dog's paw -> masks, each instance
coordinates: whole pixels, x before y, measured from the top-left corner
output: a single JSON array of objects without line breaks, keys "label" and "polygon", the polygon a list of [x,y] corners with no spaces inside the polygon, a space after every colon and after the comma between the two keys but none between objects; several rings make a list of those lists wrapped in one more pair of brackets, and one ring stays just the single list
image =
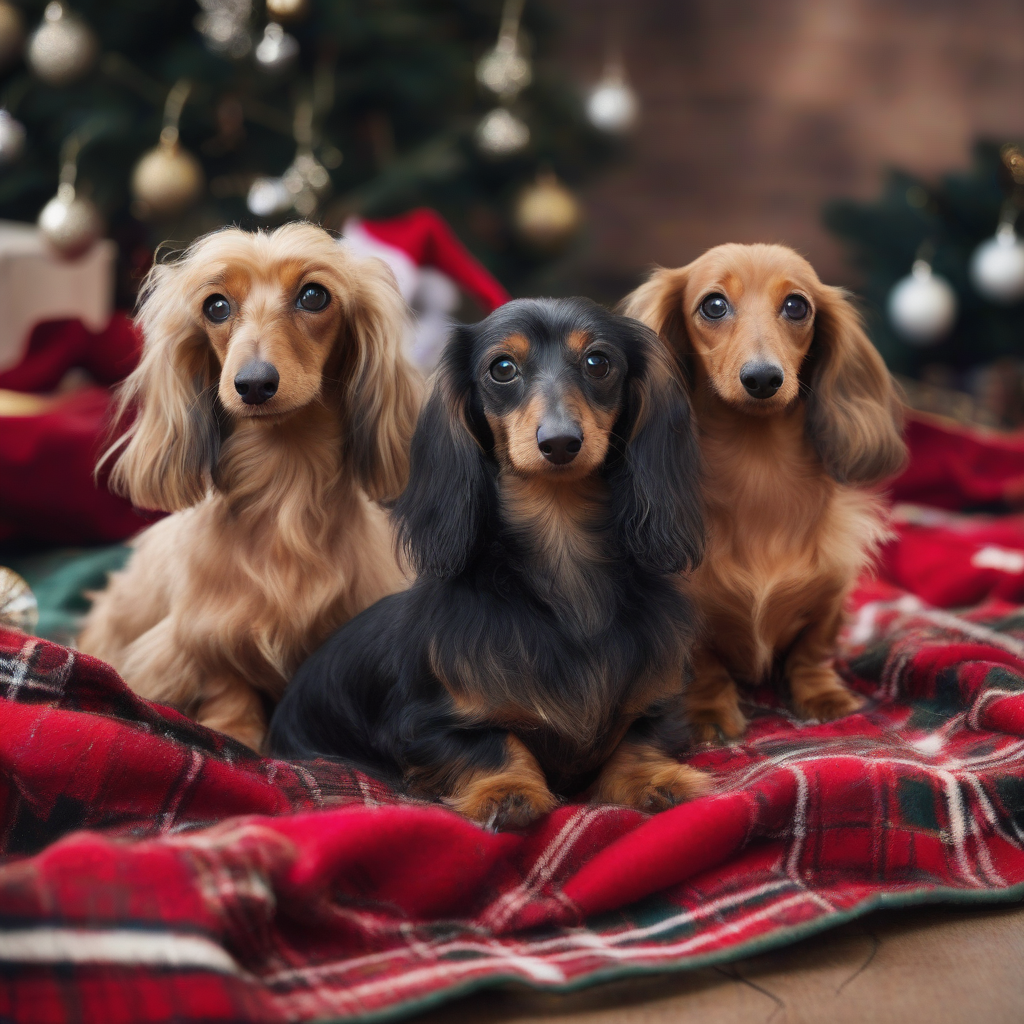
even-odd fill
[{"label": "dog's paw", "polygon": [[591,801],[626,805],[648,813],[654,813],[705,795],[711,790],[712,781],[709,776],[687,765],[665,758],[659,762],[636,765],[604,773],[591,793]]},{"label": "dog's paw", "polygon": [[865,698],[841,686],[794,703],[794,708],[801,717],[823,722],[835,720],[860,710],[866,702]]},{"label": "dog's paw", "polygon": [[557,798],[548,790],[539,786],[520,787],[498,776],[484,785],[476,784],[469,791],[451,798],[447,801],[450,806],[461,814],[490,828],[497,829],[526,826],[553,810],[558,804]]},{"label": "dog's paw", "polygon": [[747,720],[737,705],[709,708],[691,709],[687,715],[696,741],[702,743],[714,743],[723,744],[743,736],[747,727]]}]

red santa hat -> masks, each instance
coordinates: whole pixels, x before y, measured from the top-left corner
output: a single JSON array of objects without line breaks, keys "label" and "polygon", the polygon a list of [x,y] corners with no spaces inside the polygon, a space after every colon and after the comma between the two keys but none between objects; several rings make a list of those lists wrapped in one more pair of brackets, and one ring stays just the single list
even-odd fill
[{"label": "red santa hat", "polygon": [[508,292],[468,251],[441,216],[431,209],[420,208],[386,220],[365,220],[350,217],[343,226],[343,239],[356,253],[383,258],[393,270],[401,293],[417,315],[414,333],[410,342],[413,361],[427,372],[434,367],[448,333],[451,314],[458,308],[460,287],[470,294],[487,314],[510,299]]}]

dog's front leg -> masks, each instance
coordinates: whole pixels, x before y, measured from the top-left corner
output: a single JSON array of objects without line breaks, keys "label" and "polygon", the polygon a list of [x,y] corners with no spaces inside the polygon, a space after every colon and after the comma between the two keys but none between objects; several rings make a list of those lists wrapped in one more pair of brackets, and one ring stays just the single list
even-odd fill
[{"label": "dog's front leg", "polygon": [[842,597],[838,596],[824,616],[808,626],[797,639],[786,659],[785,672],[790,684],[794,709],[801,717],[823,721],[833,720],[858,710],[864,703],[864,699],[848,690],[833,665],[836,640],[842,621]]},{"label": "dog's front leg", "polygon": [[196,713],[196,719],[199,724],[226,734],[260,753],[267,730],[266,719],[262,701],[256,690],[240,678],[225,673],[213,678],[207,678],[203,683],[200,700]]},{"label": "dog's front leg", "polygon": [[505,733],[497,754],[493,741],[499,739],[494,730],[464,731],[447,734],[445,748],[450,752],[457,750],[457,761],[413,769],[409,774],[413,789],[429,795],[443,794],[444,802],[464,816],[488,826],[525,825],[552,810],[559,803],[548,787],[544,774],[535,757],[517,736]]},{"label": "dog's front leg", "polygon": [[661,740],[660,732],[677,737],[681,731],[671,728],[672,723],[643,720],[630,729],[603,766],[597,779],[587,792],[591,802],[621,804],[647,812],[656,812],[708,793],[711,784],[708,775],[679,761]]},{"label": "dog's front leg", "polygon": [[740,738],[746,730],[747,722],[739,706],[739,695],[735,681],[722,663],[711,651],[704,647],[699,647],[694,651],[692,677],[686,689],[684,699],[688,719],[698,740],[704,742],[712,742],[721,738],[732,739]]}]

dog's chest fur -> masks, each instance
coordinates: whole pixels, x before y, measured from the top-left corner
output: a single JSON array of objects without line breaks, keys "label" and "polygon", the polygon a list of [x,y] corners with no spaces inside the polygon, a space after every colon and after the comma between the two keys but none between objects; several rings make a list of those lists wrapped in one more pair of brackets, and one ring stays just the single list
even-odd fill
[{"label": "dog's chest fur", "polygon": [[827,476],[805,435],[802,406],[784,415],[756,419],[735,414],[710,414],[701,420],[701,445],[705,463],[705,493],[709,531],[707,552],[701,565],[692,575],[692,594],[705,618],[708,643],[737,679],[754,683],[768,676],[775,656],[786,649],[827,604],[843,596],[887,535],[879,500],[868,493],[840,485]]},{"label": "dog's chest fur", "polygon": [[[451,696],[458,716],[468,724],[491,724],[511,729],[526,743],[553,777],[570,777],[602,762],[630,723],[657,701],[678,697],[682,691],[685,644],[690,625],[687,605],[669,579],[639,578],[635,570],[618,561],[604,523],[607,513],[603,484],[573,485],[560,492],[514,480],[501,486],[501,515],[517,549],[515,568],[497,563],[486,570],[484,578],[509,579],[507,592],[499,584],[485,613],[502,622],[500,628],[474,628],[470,613],[456,630],[434,642],[429,654],[431,670]],[[476,600],[467,593],[467,607]]]},{"label": "dog's chest fur", "polygon": [[[392,561],[368,562],[354,544],[386,552],[393,542],[385,513],[371,502],[340,469],[333,454],[341,445],[303,445],[292,435],[302,424],[274,429],[259,428],[233,435],[225,445],[220,468],[223,490],[213,492],[195,509],[171,518],[182,520],[181,557],[190,560],[190,571],[176,575],[177,585],[171,589],[169,615],[190,640],[195,656],[214,677],[220,671],[240,672],[251,685],[278,698],[294,670],[336,626],[379,598],[407,585]],[[327,419],[314,425],[319,433],[332,426]]]}]

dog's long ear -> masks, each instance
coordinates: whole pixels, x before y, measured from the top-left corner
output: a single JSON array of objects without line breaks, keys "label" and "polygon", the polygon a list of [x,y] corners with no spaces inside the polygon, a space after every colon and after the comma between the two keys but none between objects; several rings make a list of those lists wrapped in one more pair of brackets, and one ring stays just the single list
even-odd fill
[{"label": "dog's long ear", "polygon": [[686,319],[682,304],[685,285],[689,270],[688,266],[674,269],[659,268],[652,272],[648,280],[623,299],[619,305],[618,312],[641,321],[655,332],[669,348],[680,367],[687,384],[692,383],[692,352],[686,327]]},{"label": "dog's long ear", "polygon": [[212,483],[221,441],[217,394],[217,362],[205,335],[188,306],[184,286],[186,267],[180,263],[154,266],[144,285],[137,323],[144,336],[143,354],[137,367],[121,385],[116,406],[115,427],[131,409],[136,417],[123,435],[102,454],[97,471],[116,456],[109,486],[141,508],[175,511],[189,507],[202,500]]},{"label": "dog's long ear", "polygon": [[480,542],[487,515],[490,481],[484,450],[471,424],[471,382],[469,364],[473,342],[472,328],[456,326],[435,373],[432,390],[420,416],[412,439],[410,479],[394,510],[400,542],[419,573],[448,578],[461,572]]},{"label": "dog's long ear", "polygon": [[817,288],[814,338],[800,375],[808,395],[807,432],[829,474],[840,483],[870,484],[895,474],[906,462],[906,449],[901,437],[902,408],[897,389],[882,359],[866,335],[858,314],[843,289],[822,285]]},{"label": "dog's long ear", "polygon": [[615,430],[621,453],[613,463],[609,477],[614,518],[621,544],[640,564],[659,572],[672,572],[695,567],[701,559],[704,546],[703,506],[700,487],[701,456],[693,428],[690,406],[670,356],[653,331],[634,321],[630,328],[639,336],[640,366],[630,369],[625,406]]},{"label": "dog's long ear", "polygon": [[379,259],[362,259],[355,278],[358,284],[347,305],[345,330],[351,341],[344,354],[348,387],[343,405],[345,451],[355,476],[372,499],[381,501],[396,498],[406,485],[409,471],[409,447],[422,397],[422,378],[403,353],[403,346],[409,324],[407,307],[387,266]]}]

